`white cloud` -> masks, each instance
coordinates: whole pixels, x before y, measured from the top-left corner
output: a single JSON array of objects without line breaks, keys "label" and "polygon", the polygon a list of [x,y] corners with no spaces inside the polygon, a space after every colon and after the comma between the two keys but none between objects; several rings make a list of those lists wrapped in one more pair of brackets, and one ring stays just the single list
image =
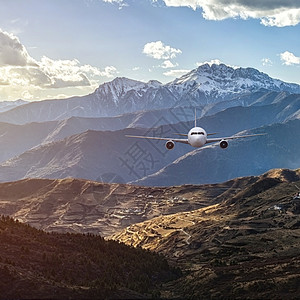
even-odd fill
[{"label": "white cloud", "polygon": [[0,75],[2,78],[0,78],[0,86],[8,86],[9,85],[9,81],[7,81],[7,78],[4,78],[1,76],[1,72],[0,71]]},{"label": "white cloud", "polygon": [[28,100],[32,100],[34,97],[32,93],[31,93],[27,90],[23,92],[22,95],[22,99]]},{"label": "white cloud", "polygon": [[40,68],[43,72],[51,81],[49,87],[58,88],[62,87],[87,86],[91,86],[90,79],[96,76],[111,77],[118,71],[113,66],[107,67],[102,71],[99,69],[90,65],[80,65],[80,63],[77,59],[69,60],[53,60],[45,56],[43,56],[39,65]]},{"label": "white cloud", "polygon": [[26,49],[20,42],[18,38],[12,34],[11,34],[0,29],[0,67],[5,66],[37,66],[36,61],[32,58],[29,55]]},{"label": "white cloud", "polygon": [[165,69],[169,68],[173,68],[178,66],[177,62],[176,64],[175,64],[170,61],[171,60],[167,60],[162,63],[161,67]]},{"label": "white cloud", "polygon": [[293,9],[289,9],[282,11],[281,10],[275,11],[268,16],[262,17],[261,19],[261,23],[266,26],[272,26],[281,27],[290,26],[294,26],[300,23],[300,8],[297,8]]},{"label": "white cloud", "polygon": [[179,77],[191,71],[189,70],[172,70],[162,73],[166,76],[173,77]]},{"label": "white cloud", "polygon": [[[221,61],[218,59],[211,59],[213,60],[202,62],[197,62],[196,64],[199,68],[199,66],[207,64],[211,66],[214,64],[218,65],[223,64],[225,64],[225,63]],[[230,67],[234,69],[240,68],[237,66],[227,64],[226,65]]]},{"label": "white cloud", "polygon": [[233,1],[229,0],[161,0],[168,6],[178,7],[182,6],[189,7],[195,10],[199,8],[203,9],[203,18],[210,20],[221,20],[229,18],[238,18],[247,19],[249,18],[260,19],[262,24],[266,26],[275,26],[279,27],[290,26],[294,26],[300,23],[300,4],[299,0],[265,0],[261,1],[237,0]]},{"label": "white cloud", "polygon": [[211,59],[213,60],[202,62],[197,62],[196,65],[199,66],[206,64],[209,64],[211,66],[213,64],[219,65],[223,63],[218,59]]},{"label": "white cloud", "polygon": [[119,73],[115,67],[113,66],[108,66],[106,67],[105,67],[104,71],[102,71],[101,70],[100,75],[106,77],[111,78],[115,77],[115,75]]},{"label": "white cloud", "polygon": [[33,67],[7,67],[7,78],[9,81],[11,85],[18,86],[30,86],[47,87],[51,85],[51,78],[46,74],[39,68]]},{"label": "white cloud", "polygon": [[171,46],[166,45],[161,41],[155,41],[157,42],[152,42],[148,43],[144,46],[143,53],[150,57],[152,57],[156,59],[166,59],[166,60],[175,58],[177,55],[182,53],[183,52],[179,49],[172,48]]},{"label": "white cloud", "polygon": [[284,51],[286,52],[280,54],[280,58],[283,62],[284,65],[299,65],[300,63],[300,57],[297,57],[292,53],[288,51]]},{"label": "white cloud", "polygon": [[267,58],[264,58],[260,61],[262,61],[262,65],[265,66],[272,66],[273,65],[273,61],[272,63],[271,59]]},{"label": "white cloud", "polygon": [[[90,65],[81,65],[77,59],[69,60],[54,60],[44,56],[38,62],[30,56],[24,45],[23,46],[17,37],[0,29],[0,86],[12,86],[15,88],[19,87],[44,88],[56,88],[79,87],[94,86],[93,78],[100,77],[106,77],[110,78],[117,74],[117,69],[112,66],[108,66],[101,70]],[[27,97],[29,94],[23,94]]]},{"label": "white cloud", "polygon": [[113,4],[117,4],[119,7],[120,10],[122,8],[129,5],[124,1],[122,0],[103,0],[104,2]]},{"label": "white cloud", "polygon": [[193,8],[195,11],[199,6],[200,8],[200,2],[202,1],[194,0],[161,0],[164,1],[167,6],[172,6],[177,7],[184,6]]},{"label": "white cloud", "polygon": [[[69,95],[63,94],[57,94],[59,95],[55,95],[55,99],[64,99],[69,97]],[[47,97],[45,98],[49,99],[53,99],[54,98],[53,95],[47,95]]]},{"label": "white cloud", "polygon": [[103,0],[104,2],[111,3],[118,3],[119,4],[123,2],[123,0]]}]

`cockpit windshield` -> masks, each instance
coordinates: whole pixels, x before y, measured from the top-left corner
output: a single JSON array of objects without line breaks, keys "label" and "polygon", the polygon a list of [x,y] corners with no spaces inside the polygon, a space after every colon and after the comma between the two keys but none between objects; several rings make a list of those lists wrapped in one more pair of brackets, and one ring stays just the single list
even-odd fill
[{"label": "cockpit windshield", "polygon": [[192,132],[191,135],[204,135],[204,132]]}]

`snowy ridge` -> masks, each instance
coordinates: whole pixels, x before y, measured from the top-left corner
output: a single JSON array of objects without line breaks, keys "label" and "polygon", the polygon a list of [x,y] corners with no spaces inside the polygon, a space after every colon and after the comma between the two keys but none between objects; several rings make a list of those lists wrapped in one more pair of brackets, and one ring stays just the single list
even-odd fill
[{"label": "snowy ridge", "polygon": [[131,92],[135,92],[137,96],[142,97],[145,91],[146,91],[150,88],[158,88],[161,84],[160,82],[153,80],[152,80],[147,83],[130,79],[123,77],[118,77],[113,80],[113,81],[105,83],[98,88],[95,92],[95,93],[99,98],[104,97],[111,97],[114,102],[114,103],[118,103],[120,98],[124,96],[127,93],[131,91]]},{"label": "snowy ridge", "polygon": [[203,92],[206,97],[214,97],[214,102],[219,98],[226,98],[235,94],[242,94],[254,92],[263,89],[274,91],[287,91],[291,93],[300,93],[300,85],[287,83],[277,79],[273,79],[266,74],[259,71],[253,68],[235,68],[227,66],[223,64],[205,64],[166,85],[174,92],[178,94],[185,94],[189,93],[193,94]]},{"label": "snowy ridge", "polygon": [[114,110],[118,113],[131,112],[135,111],[165,108],[176,106],[205,105],[213,104],[228,100],[262,90],[269,91],[284,91],[290,93],[300,93],[300,85],[287,83],[277,79],[273,79],[266,74],[259,71],[253,68],[236,68],[228,66],[224,64],[204,64],[171,82],[164,85],[157,81],[152,80],[147,83],[129,79],[123,77],[119,77],[110,82],[100,85],[95,94],[101,106],[109,116]]}]

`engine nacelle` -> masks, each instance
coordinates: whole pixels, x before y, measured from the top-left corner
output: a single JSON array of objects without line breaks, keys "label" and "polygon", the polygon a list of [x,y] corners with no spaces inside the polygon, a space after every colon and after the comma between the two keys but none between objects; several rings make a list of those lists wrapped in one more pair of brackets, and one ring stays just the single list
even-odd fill
[{"label": "engine nacelle", "polygon": [[170,141],[167,141],[165,145],[168,150],[172,150],[174,148],[175,144],[173,141],[169,140]]},{"label": "engine nacelle", "polygon": [[228,147],[228,142],[225,140],[221,140],[219,145],[220,145],[221,148],[224,149]]}]

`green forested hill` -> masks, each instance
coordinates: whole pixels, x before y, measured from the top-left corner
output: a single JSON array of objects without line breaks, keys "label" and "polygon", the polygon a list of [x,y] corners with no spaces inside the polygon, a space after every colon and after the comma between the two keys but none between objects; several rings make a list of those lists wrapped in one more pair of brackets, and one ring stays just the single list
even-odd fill
[{"label": "green forested hill", "polygon": [[140,248],[135,249],[113,241],[106,241],[99,236],[75,234],[46,233],[15,221],[11,218],[2,216],[0,220],[0,299],[7,299],[51,299],[106,298],[139,298],[149,295],[157,294],[156,285],[177,277],[179,273],[170,268],[166,260],[157,254],[151,253]]}]

